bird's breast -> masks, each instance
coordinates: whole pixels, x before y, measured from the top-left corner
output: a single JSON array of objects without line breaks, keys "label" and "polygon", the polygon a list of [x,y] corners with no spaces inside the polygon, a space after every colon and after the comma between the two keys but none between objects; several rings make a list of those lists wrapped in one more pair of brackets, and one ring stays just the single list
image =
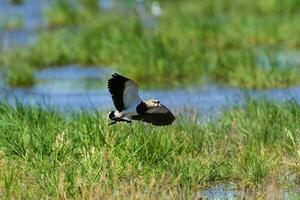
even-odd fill
[{"label": "bird's breast", "polygon": [[142,101],[142,102],[139,103],[136,108],[136,111],[139,115],[144,114],[147,110],[148,109],[146,103]]}]

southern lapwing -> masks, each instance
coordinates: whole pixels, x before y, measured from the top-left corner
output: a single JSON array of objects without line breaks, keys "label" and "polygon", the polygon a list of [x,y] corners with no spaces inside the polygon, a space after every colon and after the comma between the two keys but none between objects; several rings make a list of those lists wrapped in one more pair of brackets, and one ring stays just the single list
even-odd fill
[{"label": "southern lapwing", "polygon": [[139,97],[138,90],[138,85],[133,81],[129,79],[118,74],[114,73],[111,79],[108,80],[108,89],[111,94],[116,110],[110,112],[108,116],[112,121],[110,125],[114,124],[118,122],[125,122],[130,123],[134,120],[138,120],[152,124],[158,126],[170,125],[175,119],[174,115],[171,112],[168,108],[161,104],[159,100],[149,99],[151,100],[144,101]]}]

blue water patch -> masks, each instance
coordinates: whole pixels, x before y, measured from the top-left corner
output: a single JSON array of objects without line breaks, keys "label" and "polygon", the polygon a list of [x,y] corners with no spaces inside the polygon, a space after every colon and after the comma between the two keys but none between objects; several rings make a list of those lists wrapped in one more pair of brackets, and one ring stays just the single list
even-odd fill
[{"label": "blue water patch", "polygon": [[108,78],[111,72],[111,70],[107,68],[99,67],[93,67],[74,65],[69,65],[65,66],[52,67],[47,69],[40,70],[36,72],[36,80],[37,82],[31,90],[36,93],[55,94],[59,93],[62,94],[77,94],[83,93],[86,91],[97,91],[103,89],[104,87],[103,85]]},{"label": "blue water patch", "polygon": [[15,19],[16,17],[21,18],[24,22],[24,28],[27,29],[34,29],[44,23],[43,18],[43,13],[44,11],[47,7],[49,3],[49,0],[25,0],[22,4],[16,5],[15,5],[9,2],[11,1],[5,0],[1,0],[0,3],[0,17],[4,17],[10,19]]},{"label": "blue water patch", "polygon": [[[24,89],[20,88],[11,88],[2,82],[1,97],[13,102],[16,98],[27,104],[44,104],[56,107],[61,110],[65,111],[70,110],[93,110],[106,111],[114,109],[110,94],[107,89],[107,81],[112,73],[114,72],[111,68],[91,67],[72,65],[60,66],[41,70],[36,73],[36,77],[37,83],[31,88]],[[178,114],[191,113],[199,113],[203,118],[208,119],[214,118],[221,113],[234,106],[242,106],[247,97],[259,98],[264,97],[274,101],[279,101],[294,100],[300,103],[300,87],[295,87],[280,89],[256,90],[243,89],[223,87],[218,85],[210,84],[179,89],[157,90],[140,90],[140,97],[144,99],[154,98],[160,100],[162,104],[165,104]]]},{"label": "blue water patch", "polygon": [[100,7],[105,10],[107,10],[111,9],[115,6],[115,2],[112,0],[99,0]]},{"label": "blue water patch", "polygon": [[[223,185],[225,184],[218,184],[220,185],[212,186],[212,187],[201,190],[200,191],[195,193],[194,198],[196,200],[227,200],[246,199],[256,199],[255,194],[249,190],[245,189],[245,190],[236,189],[235,185],[233,184]],[[281,199],[285,200],[294,199],[299,199],[299,189],[292,188],[286,189],[280,189],[276,188],[272,185],[268,185],[270,186],[266,186],[265,190],[266,194],[265,199]]]},{"label": "blue water patch", "polygon": [[[0,43],[3,49],[7,49],[14,46],[18,45],[23,45],[32,44],[35,42],[38,35],[37,29],[45,26],[45,21],[43,15],[44,12],[49,5],[49,0],[26,0],[22,3],[18,5],[14,5],[7,0],[0,0],[0,20],[2,20],[2,23],[0,23]],[[8,28],[3,27],[2,28],[3,24],[12,22],[13,21],[20,21],[20,26],[15,27],[11,30],[7,29]]]}]

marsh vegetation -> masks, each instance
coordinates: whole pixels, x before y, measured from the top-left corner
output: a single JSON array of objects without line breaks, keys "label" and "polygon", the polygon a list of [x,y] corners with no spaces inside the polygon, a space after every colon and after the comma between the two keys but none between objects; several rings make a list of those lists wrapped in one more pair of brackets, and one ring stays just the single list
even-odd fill
[{"label": "marsh vegetation", "polygon": [[203,188],[219,184],[234,183],[237,189],[246,190],[249,195],[263,198],[279,189],[292,190],[299,179],[299,163],[300,107],[293,101],[277,104],[271,103],[265,100],[249,100],[243,108],[237,108],[224,114],[218,119],[206,124],[200,124],[191,117],[187,119],[179,118],[174,126],[159,128],[139,123],[128,126],[127,124],[109,127],[104,114],[100,113],[93,114],[84,112],[67,115],[63,115],[53,109],[45,109],[41,107],[26,107],[19,104],[13,107],[5,103],[0,103],[0,143],[1,147],[0,162],[1,174],[0,186],[1,196],[8,198],[73,198],[83,199],[96,198],[145,198],[150,199],[171,198],[190,198]]},{"label": "marsh vegetation", "polygon": [[[117,1],[101,7],[98,0],[56,0],[46,5],[41,25],[33,28],[36,35],[32,42],[21,45],[10,45],[3,36],[0,54],[0,199],[188,199],[192,199],[202,191],[221,186],[234,188],[236,198],[274,199],[280,196],[287,199],[299,198],[300,160],[300,89],[278,89],[300,85],[300,0],[277,0],[259,1],[229,0],[219,1],[215,0],[155,1],[156,11],[152,10],[154,1]],[[177,120],[172,126],[159,128],[140,123],[108,126],[106,112],[112,104],[106,88],[106,75],[116,71],[129,77],[140,84],[146,97],[150,97],[155,94],[174,108]],[[0,36],[32,28],[28,28],[28,20],[18,17],[0,22]],[[255,97],[234,102],[234,95],[241,95],[245,89],[259,89],[249,94]],[[259,99],[256,92],[261,89],[268,89],[270,99]],[[219,109],[223,105],[228,105],[210,119],[210,108]],[[55,106],[42,104],[47,92]],[[208,83],[214,86],[202,90],[193,89]],[[29,0],[10,0],[24,6]],[[205,107],[205,111],[198,115],[191,107],[196,109]],[[225,104],[226,94],[230,97],[230,104]],[[10,100],[21,96],[20,101]],[[62,110],[69,106],[72,111]],[[180,112],[185,105],[188,109]],[[2,89],[2,81],[7,82]]]},{"label": "marsh vegetation", "polygon": [[[203,1],[188,0],[190,1],[161,2],[162,14],[156,17],[150,13],[140,13],[133,1],[128,1],[125,8],[116,8],[112,11],[104,10],[99,7],[98,1],[77,1],[57,0],[49,6],[45,13],[47,27],[41,34],[36,43],[25,48],[12,49],[1,53],[1,60],[11,66],[17,60],[24,64],[37,67],[50,67],[54,65],[69,64],[80,64],[112,67],[121,72],[129,75],[134,79],[151,86],[173,87],[181,85],[203,81],[205,77],[224,85],[251,88],[261,88],[284,87],[299,84],[300,66],[298,61],[283,61],[279,56],[283,54],[289,57],[289,52],[298,52],[300,31],[299,26],[299,2],[295,0],[288,0],[283,3],[278,0],[273,0],[266,2],[256,1],[246,2],[241,0],[216,2],[207,0]],[[145,4],[146,8],[150,7],[151,0]],[[167,85],[163,84],[167,81]]]}]

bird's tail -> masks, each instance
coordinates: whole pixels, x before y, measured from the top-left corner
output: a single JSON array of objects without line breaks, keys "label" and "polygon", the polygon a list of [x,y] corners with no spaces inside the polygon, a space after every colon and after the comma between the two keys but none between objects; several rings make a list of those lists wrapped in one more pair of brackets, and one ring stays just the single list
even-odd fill
[{"label": "bird's tail", "polygon": [[110,112],[109,112],[108,117],[110,120],[114,120],[110,123],[109,122],[109,126],[114,124],[117,123],[115,112],[116,111],[112,111]]},{"label": "bird's tail", "polygon": [[108,125],[112,125],[118,122],[124,122],[131,123],[131,120],[125,117],[121,116],[121,118],[118,114],[118,111],[111,111],[108,115],[109,119],[110,119],[113,121]]},{"label": "bird's tail", "polygon": [[108,115],[109,119],[114,120],[115,116],[116,118],[115,111],[111,111]]}]

